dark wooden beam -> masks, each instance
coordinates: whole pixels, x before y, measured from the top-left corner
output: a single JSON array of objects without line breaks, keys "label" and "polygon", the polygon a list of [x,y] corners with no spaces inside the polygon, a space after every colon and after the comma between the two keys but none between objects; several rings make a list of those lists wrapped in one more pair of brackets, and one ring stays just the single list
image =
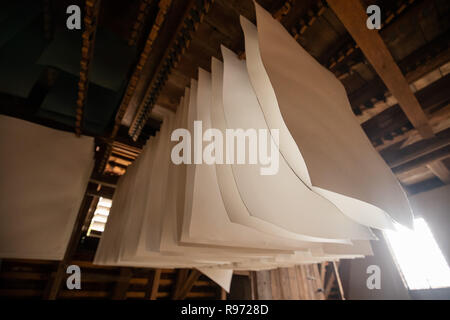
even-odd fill
[{"label": "dark wooden beam", "polygon": [[[148,35],[144,46],[129,82],[128,82],[126,90],[116,115],[112,132],[106,144],[106,146],[98,167],[98,171],[102,173],[105,170],[108,159],[113,149],[112,144],[116,137],[122,124],[122,120],[130,104],[130,102],[135,92],[143,71],[145,65],[153,48],[153,45],[165,20],[166,15],[173,0],[159,0],[159,10],[152,27]],[[133,36],[130,40],[130,44],[134,44],[136,40]],[[145,8],[147,4],[145,0],[142,4]]]},{"label": "dark wooden beam", "polygon": [[53,277],[50,278],[43,296],[44,299],[52,300],[56,299],[61,288],[63,280],[67,276],[66,271],[70,261],[77,248],[81,236],[83,224],[88,213],[93,197],[86,194],[84,197],[78,213],[66,251],[63,260],[59,262],[56,272]]},{"label": "dark wooden beam", "polygon": [[[362,124],[363,129],[371,140],[374,141],[394,132],[406,126],[410,126],[410,121],[402,109],[400,105],[394,105],[373,117]],[[450,93],[446,88],[450,88],[450,75],[446,75],[446,76],[429,85],[416,93],[415,96],[420,103],[423,110],[430,114],[430,117],[432,117],[433,108],[442,106],[450,102]]]},{"label": "dark wooden beam", "polygon": [[113,300],[125,300],[126,298],[126,294],[128,290],[133,273],[131,268],[121,268],[120,273],[120,277],[116,283],[112,297]]},{"label": "dark wooden beam", "polygon": [[339,293],[341,300],[345,300],[345,297],[342,283],[341,278],[339,272],[339,266],[337,262],[335,261],[332,262],[334,272],[336,277],[337,286],[339,291]]},{"label": "dark wooden beam", "polygon": [[417,142],[407,146],[401,148],[401,143],[386,149],[380,151],[380,154],[386,162],[390,167],[395,167],[400,166],[406,163],[414,160],[427,154],[443,148],[450,145],[450,129],[447,129],[437,134],[434,138],[421,140]]},{"label": "dark wooden beam", "polygon": [[450,172],[446,165],[441,161],[437,160],[427,164],[427,168],[437,177],[444,183],[446,184],[450,184]]},{"label": "dark wooden beam", "polygon": [[129,133],[134,140],[138,139],[142,129],[149,118],[151,110],[156,102],[167,81],[172,69],[177,67],[181,59],[187,48],[189,48],[194,33],[198,28],[199,24],[203,21],[204,16],[209,10],[213,0],[206,0],[200,4],[200,2],[190,0],[186,10],[162,58],[158,65],[155,73],[150,82],[140,103],[130,127]]},{"label": "dark wooden beam", "polygon": [[349,0],[345,1],[333,0],[327,0],[330,6],[359,46],[366,57],[397,101],[409,120],[424,138],[433,137],[433,132],[428,122],[428,120],[419,103],[409,87],[409,85],[378,32],[377,30],[369,30],[366,26],[367,15],[364,8],[359,0]]},{"label": "dark wooden beam", "polygon": [[184,300],[200,276],[201,274],[198,270],[194,269],[192,269],[184,282],[174,297],[174,300]]},{"label": "dark wooden beam", "polygon": [[90,183],[86,191],[86,194],[90,196],[104,197],[105,198],[112,199],[115,189],[108,186],[98,185],[95,183]]},{"label": "dark wooden beam", "polygon": [[411,185],[405,186],[404,187],[404,188],[408,194],[408,195],[412,195],[424,192],[440,187],[441,187],[445,184],[437,177],[435,177],[428,179]]},{"label": "dark wooden beam", "polygon": [[448,158],[450,155],[450,146],[448,145],[444,147],[431,152],[419,157],[415,158],[412,160],[397,166],[391,168],[395,174],[399,174],[407,172],[422,166],[428,165],[433,163],[433,162],[442,160]]},{"label": "dark wooden beam", "polygon": [[147,289],[146,287],[145,299],[154,300],[158,299],[157,298],[161,276],[161,269],[155,269],[153,273],[149,279],[148,282]]},{"label": "dark wooden beam", "polygon": [[83,20],[85,24],[82,36],[81,61],[80,62],[80,73],[79,77],[77,98],[76,105],[76,112],[75,131],[78,137],[81,135],[83,120],[84,108],[86,104],[89,81],[90,66],[93,59],[93,55],[99,14],[101,0],[86,0],[85,5],[85,9],[86,9]]},{"label": "dark wooden beam", "polygon": [[182,286],[184,285],[182,284],[186,281],[188,274],[189,270],[187,269],[179,269],[177,272],[175,283],[172,289],[172,299],[174,299],[178,296]]}]

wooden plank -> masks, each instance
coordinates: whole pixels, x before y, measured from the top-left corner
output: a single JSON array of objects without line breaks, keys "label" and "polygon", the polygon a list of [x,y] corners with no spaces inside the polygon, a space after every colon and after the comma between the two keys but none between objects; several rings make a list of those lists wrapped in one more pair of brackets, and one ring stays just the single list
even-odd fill
[{"label": "wooden plank", "polygon": [[317,264],[313,264],[312,266],[314,274],[315,282],[315,295],[316,299],[323,300],[325,299],[324,294],[323,286],[324,288],[324,286],[320,272]]},{"label": "wooden plank", "polygon": [[321,262],[320,278],[321,278],[322,288],[324,288],[325,279],[326,273],[326,269],[328,262],[323,262],[322,264]]},{"label": "wooden plank", "polygon": [[336,261],[333,261],[333,267],[335,274],[338,287],[341,299],[341,300],[345,300],[345,296],[344,294],[342,282],[340,277],[339,272],[338,265]]},{"label": "wooden plank", "polygon": [[192,269],[189,274],[186,280],[181,288],[179,292],[180,293],[175,296],[175,300],[184,300],[187,296],[190,291],[201,274],[198,270],[194,269]]},{"label": "wooden plank", "polygon": [[270,271],[268,270],[264,270],[266,271],[260,271],[256,272],[256,284],[257,296],[258,300],[271,300],[272,298],[271,281],[270,275]]},{"label": "wooden plank", "polygon": [[86,104],[89,84],[90,67],[93,57],[98,18],[100,10],[100,4],[101,0],[86,0],[85,5],[84,30],[82,36],[82,42],[79,79],[76,106],[76,118],[75,127],[76,135],[80,136],[82,128],[84,108]]},{"label": "wooden plank", "polygon": [[122,300],[126,299],[126,294],[128,290],[130,284],[130,280],[132,277],[132,269],[130,268],[122,268],[120,272],[120,279],[117,283],[114,289],[114,291],[112,297],[113,300]]},{"label": "wooden plank", "polygon": [[409,87],[408,83],[399,68],[377,30],[369,30],[366,26],[367,15],[360,1],[361,0],[349,0],[345,1],[335,0],[327,0],[329,5],[354,39],[378,74],[385,84],[388,89],[397,100],[410,121],[424,138],[433,137],[433,132],[428,122],[428,120],[419,103]]},{"label": "wooden plank", "polygon": [[437,134],[434,138],[422,140],[419,141],[404,147],[401,146],[401,143],[398,145],[390,147],[380,151],[380,154],[386,162],[390,167],[396,167],[414,160],[425,155],[450,145],[450,129],[447,129]]},{"label": "wooden plank", "polygon": [[234,269],[233,274],[243,276],[250,276],[250,272],[248,271],[235,270]]},{"label": "wooden plank", "polygon": [[161,269],[156,269],[154,272],[153,276],[149,279],[147,288],[145,296],[145,299],[156,300],[159,288],[159,286],[161,282]]},{"label": "wooden plank", "polygon": [[306,279],[307,287],[309,292],[309,296],[311,300],[315,300],[316,298],[314,284],[315,280],[313,275],[313,271],[311,267],[311,265],[305,265],[306,275]]},{"label": "wooden plank", "polygon": [[147,111],[145,109],[148,98],[151,94],[157,79],[166,67],[164,64],[167,59],[168,59],[173,47],[174,46],[180,31],[183,29],[186,19],[190,16],[191,12],[195,7],[195,3],[193,0],[189,0],[184,13],[178,24],[164,53],[156,68],[156,70],[147,87],[144,94],[143,98],[138,105],[129,129],[129,133],[135,140],[139,136],[140,132],[139,126],[142,126],[141,121],[142,121],[141,117],[146,115]]},{"label": "wooden plank", "polygon": [[227,293],[222,287],[221,289],[221,293],[220,300],[227,300]]},{"label": "wooden plank", "polygon": [[427,168],[431,170],[440,180],[446,184],[450,184],[450,173],[448,169],[442,161],[434,161],[428,164],[427,163]]},{"label": "wooden plank", "polygon": [[437,161],[442,160],[450,156],[450,145],[444,147],[423,155],[403,164],[398,166],[392,167],[392,171],[396,174],[401,174],[415,169],[419,167],[433,163]]},{"label": "wooden plank", "polygon": [[257,300],[259,299],[258,294],[256,279],[256,272],[254,271],[250,271],[249,274],[250,281],[251,299],[253,300]]},{"label": "wooden plank", "polygon": [[287,269],[287,271],[289,278],[291,294],[290,299],[295,300],[299,300],[301,299],[300,294],[299,281],[298,283],[297,274],[295,268],[296,267],[291,267]]},{"label": "wooden plank", "polygon": [[304,300],[308,300],[309,299],[307,289],[307,284],[305,278],[306,280],[305,274],[304,276],[303,265],[302,267],[301,265],[296,267],[297,275],[297,279],[300,290],[300,299]]},{"label": "wooden plank", "polygon": [[280,281],[280,287],[283,301],[284,300],[290,300],[292,296],[291,288],[290,284],[290,280],[287,268],[278,268],[277,271],[279,275]]},{"label": "wooden plank", "polygon": [[182,286],[184,285],[182,284],[186,281],[188,273],[188,269],[179,269],[177,272],[177,274],[175,284],[173,288],[172,294],[172,298],[175,299],[177,295],[178,296]]},{"label": "wooden plank", "polygon": [[51,277],[44,292],[43,297],[45,299],[51,300],[55,300],[57,297],[64,278],[66,274],[68,263],[75,252],[79,241],[81,236],[83,224],[88,213],[91,202],[93,200],[92,196],[85,195],[76,218],[69,242],[63,259],[58,265],[57,270],[54,277]]},{"label": "wooden plank", "polygon": [[332,272],[329,277],[326,284],[325,289],[324,296],[325,294],[325,299],[328,299],[330,293],[333,285],[336,279],[335,273],[333,272]]},{"label": "wooden plank", "polygon": [[[158,35],[170,6],[171,6],[172,0],[160,0],[158,5],[159,9],[156,17],[148,35],[143,49],[141,53],[137,64],[129,81],[124,95],[116,115],[114,125],[109,140],[107,144],[99,166],[100,172],[104,171],[106,167],[106,163],[112,151],[112,144],[117,135],[123,119],[128,108],[131,100],[137,88],[137,84],[140,80],[143,69],[152,51],[154,42]],[[134,37],[136,37],[141,24],[137,20],[135,26],[137,29]],[[135,44],[136,38],[132,38],[130,41],[130,45]],[[146,2],[144,2],[144,10],[146,6]]]},{"label": "wooden plank", "polygon": [[270,270],[271,287],[272,291],[272,296],[274,300],[278,300],[282,299],[282,295],[280,286],[281,286],[279,274],[277,269],[273,270]]}]

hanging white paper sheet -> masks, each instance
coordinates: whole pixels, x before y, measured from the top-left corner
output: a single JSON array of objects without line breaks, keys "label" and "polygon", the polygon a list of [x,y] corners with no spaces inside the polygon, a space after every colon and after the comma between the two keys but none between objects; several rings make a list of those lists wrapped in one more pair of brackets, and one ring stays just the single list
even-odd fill
[{"label": "hanging white paper sheet", "polygon": [[22,120],[0,115],[0,148],[2,156],[0,162],[0,195],[0,258],[22,258],[59,260],[63,258],[88,182],[94,162],[94,146],[93,139],[89,137],[77,137],[72,133],[52,129]]},{"label": "hanging white paper sheet", "polygon": [[379,154],[373,148],[352,113],[344,87],[333,75],[310,56],[271,15],[255,2],[258,33],[259,49],[263,64],[274,90],[283,120],[299,148],[307,166],[312,185],[318,188],[363,201],[382,209],[397,221],[408,226],[412,226],[412,216],[408,201],[398,182]]}]

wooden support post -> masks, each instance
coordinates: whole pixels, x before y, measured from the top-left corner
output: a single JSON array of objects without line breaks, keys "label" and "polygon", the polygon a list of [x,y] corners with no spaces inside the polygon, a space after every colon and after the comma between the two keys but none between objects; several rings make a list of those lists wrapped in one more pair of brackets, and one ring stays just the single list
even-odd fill
[{"label": "wooden support post", "polygon": [[172,299],[174,299],[175,300],[180,291],[180,290],[187,278],[188,272],[190,270],[186,269],[179,269],[177,273],[176,281],[173,288],[172,295]]},{"label": "wooden support post", "polygon": [[259,299],[258,295],[257,286],[257,281],[256,272],[254,271],[250,271],[250,275],[249,275],[251,287],[251,299],[253,300],[257,300]]},{"label": "wooden support post", "polygon": [[66,274],[67,267],[72,257],[75,252],[79,242],[81,236],[83,224],[88,213],[91,202],[93,198],[85,194],[77,216],[74,226],[63,260],[59,262],[56,273],[50,279],[44,292],[43,299],[54,300],[57,298],[61,285]]},{"label": "wooden support post", "polygon": [[221,295],[220,300],[227,300],[227,293],[222,287],[221,289]]},{"label": "wooden support post", "polygon": [[256,294],[257,299],[260,300],[268,300],[272,299],[272,295],[271,280],[270,270],[262,270],[264,271],[259,271],[254,273],[255,275],[254,283]]},{"label": "wooden support post", "polygon": [[427,168],[435,174],[440,180],[446,184],[450,184],[450,172],[442,161],[434,161],[434,162],[427,164]]},{"label": "wooden support post", "polygon": [[82,36],[82,43],[81,54],[80,69],[76,107],[76,118],[75,127],[76,135],[80,137],[82,129],[84,108],[86,104],[89,81],[90,66],[93,59],[93,55],[99,14],[100,10],[100,4],[101,0],[86,0],[85,5],[84,30]]},{"label": "wooden support post", "polygon": [[327,283],[325,287],[325,293],[324,291],[325,299],[328,299],[330,293],[334,283],[336,279],[334,271],[333,273],[331,273],[329,278],[328,279]]},{"label": "wooden support post", "polygon": [[112,297],[113,300],[125,300],[126,298],[126,294],[128,290],[131,278],[132,278],[132,269],[130,268],[121,268],[120,273],[120,277],[117,283],[116,284]]},{"label": "wooden support post", "polygon": [[145,299],[156,300],[159,288],[159,286],[161,275],[161,269],[156,269],[151,277],[149,278],[148,283],[147,289],[145,295]]},{"label": "wooden support post", "polygon": [[342,283],[339,272],[338,267],[338,263],[337,265],[336,261],[333,261],[333,267],[337,283],[341,299],[341,300],[345,300],[345,298]]},{"label": "wooden support post", "polygon": [[200,276],[201,274],[198,270],[194,269],[192,269],[189,274],[185,281],[180,288],[178,292],[177,291],[174,297],[175,300],[184,300],[187,296],[187,295],[190,291]]},{"label": "wooden support post", "polygon": [[328,262],[323,262],[322,264],[321,262],[320,274],[322,286],[322,288],[324,288],[326,272],[326,269]]}]

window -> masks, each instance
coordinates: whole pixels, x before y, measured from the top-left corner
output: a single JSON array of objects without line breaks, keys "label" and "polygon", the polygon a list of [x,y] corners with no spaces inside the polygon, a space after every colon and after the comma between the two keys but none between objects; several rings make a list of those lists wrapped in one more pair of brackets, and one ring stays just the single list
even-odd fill
[{"label": "window", "polygon": [[396,226],[398,231],[386,231],[385,234],[392,252],[407,285],[411,290],[420,289],[432,289],[437,288],[450,287],[450,269],[427,224],[423,218],[418,218],[414,220],[414,231],[399,225]]},{"label": "window", "polygon": [[104,230],[105,224],[106,224],[110,209],[112,205],[112,200],[105,198],[100,197],[88,230],[87,236],[99,236]]}]

